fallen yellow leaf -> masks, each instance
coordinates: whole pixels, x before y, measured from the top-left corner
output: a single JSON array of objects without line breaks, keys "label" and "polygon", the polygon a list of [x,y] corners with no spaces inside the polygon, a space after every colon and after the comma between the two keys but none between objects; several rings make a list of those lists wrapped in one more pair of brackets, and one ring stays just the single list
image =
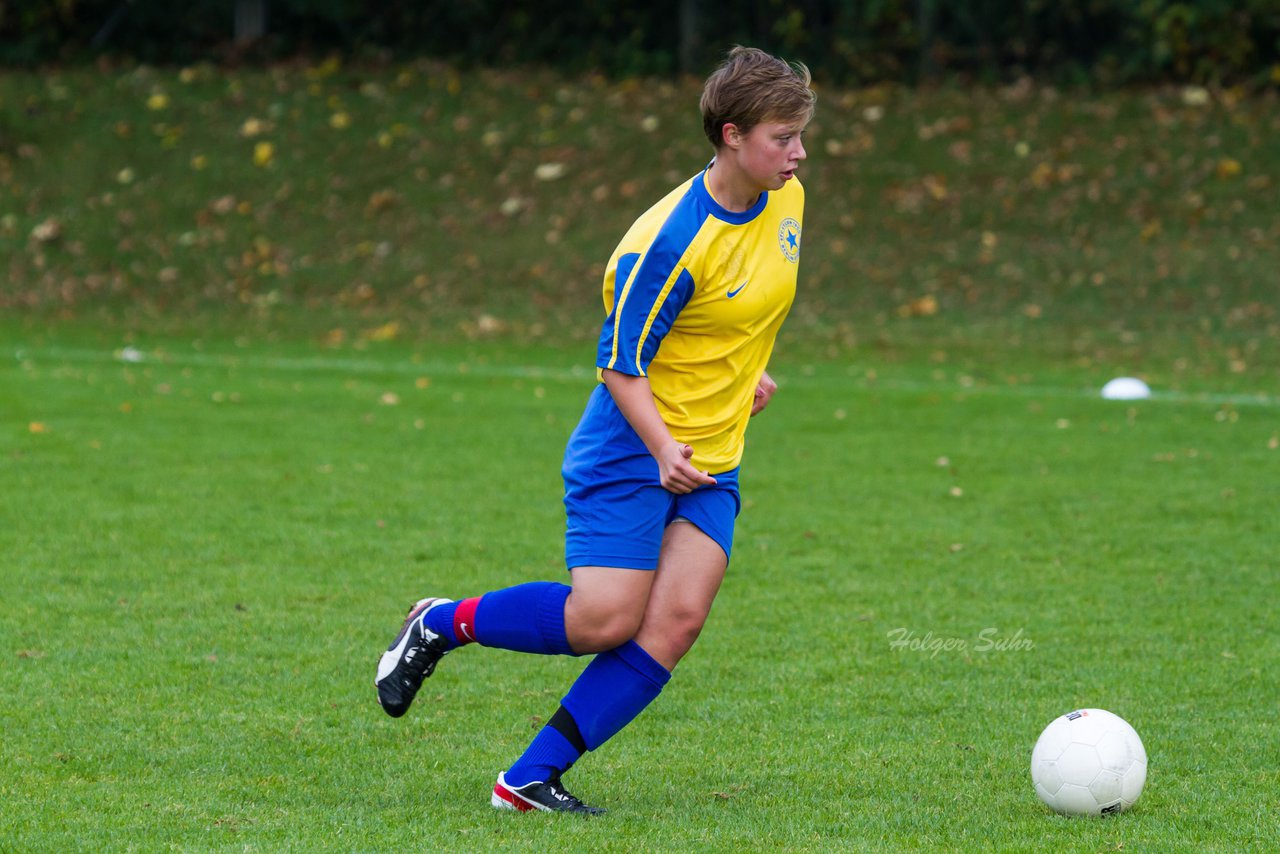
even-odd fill
[{"label": "fallen yellow leaf", "polygon": [[926,190],[934,200],[939,201],[946,199],[948,195],[945,176],[926,175],[922,181],[923,185]]},{"label": "fallen yellow leaf", "polygon": [[376,327],[366,331],[363,337],[371,341],[380,342],[393,340],[400,334],[400,324],[396,321],[391,321],[381,326]]},{"label": "fallen yellow leaf", "polygon": [[1032,184],[1038,188],[1043,189],[1048,187],[1052,184],[1055,177],[1055,171],[1053,167],[1046,163],[1042,162],[1036,166],[1032,173],[1031,178]]},{"label": "fallen yellow leaf", "polygon": [[930,295],[926,295],[899,306],[897,313],[903,317],[913,317],[932,316],[938,313],[939,307],[936,297]]},{"label": "fallen yellow leaf", "polygon": [[1215,170],[1218,178],[1225,179],[1241,174],[1243,168],[1240,162],[1232,158],[1223,158],[1218,163]]},{"label": "fallen yellow leaf", "polygon": [[241,136],[247,138],[252,138],[260,135],[267,130],[267,124],[263,121],[255,117],[250,117],[243,122],[239,131]]}]

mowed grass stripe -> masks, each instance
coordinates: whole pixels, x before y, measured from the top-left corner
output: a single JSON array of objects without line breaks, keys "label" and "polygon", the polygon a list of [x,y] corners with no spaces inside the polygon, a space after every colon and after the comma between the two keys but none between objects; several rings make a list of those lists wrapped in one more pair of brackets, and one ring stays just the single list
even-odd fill
[{"label": "mowed grass stripe", "polygon": [[[543,365],[462,358],[454,360],[323,356],[253,356],[229,353],[176,353],[170,350],[146,351],[134,348],[106,350],[48,347],[44,348],[20,348],[13,353],[18,362],[42,360],[91,364],[154,365],[308,373],[333,373],[357,375],[438,376],[519,379],[578,384],[594,381],[594,369],[580,365]],[[848,367],[841,371],[837,365],[788,365],[785,356],[780,362],[793,369],[776,377],[782,386],[848,386],[859,390],[916,393],[946,390],[958,393],[1028,397],[1099,397],[1099,389],[1090,387],[1049,386],[1035,383],[978,381],[962,374],[938,381],[903,377],[868,377],[866,367]],[[1222,394],[1153,389],[1147,401],[1177,404],[1201,404],[1215,406],[1280,407],[1280,396],[1265,394]]]}]

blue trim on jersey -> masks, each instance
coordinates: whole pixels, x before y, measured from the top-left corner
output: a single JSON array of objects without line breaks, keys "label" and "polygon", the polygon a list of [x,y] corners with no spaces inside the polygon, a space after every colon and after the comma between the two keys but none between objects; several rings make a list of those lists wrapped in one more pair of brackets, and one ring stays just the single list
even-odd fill
[{"label": "blue trim on jersey", "polygon": [[597,365],[603,367],[611,359],[613,347],[615,319],[615,310],[617,298],[630,276],[634,266],[641,256],[640,253],[629,253],[620,257],[616,266],[614,290],[615,306],[611,307],[603,326],[598,346]]},{"label": "blue trim on jersey", "polygon": [[[664,289],[678,267],[689,245],[699,232],[707,215],[697,194],[687,192],[671,211],[635,270],[633,262],[624,268],[625,257],[619,261],[614,286],[614,305],[604,324],[597,356],[597,366],[636,376],[644,376],[649,362],[653,357],[675,318],[692,297],[696,284],[686,270],[682,271],[669,291],[664,295]],[[645,329],[656,306],[658,310],[651,325]]]},{"label": "blue trim on jersey", "polygon": [[754,206],[744,212],[733,212],[726,209],[716,202],[705,185],[706,169],[693,178],[690,190],[691,194],[697,196],[709,209],[710,213],[718,219],[731,224],[740,225],[747,224],[757,217],[767,206],[769,193],[762,190]]},{"label": "blue trim on jersey", "polygon": [[716,202],[707,189],[704,170],[691,179],[689,188],[673,207],[644,254],[628,253],[618,258],[613,285],[614,302],[603,325],[597,351],[597,366],[635,376],[644,376],[662,341],[694,294],[697,284],[688,270],[681,270],[670,289],[664,294],[668,282],[681,263],[689,246],[710,216],[731,225],[747,225],[763,212],[768,203],[769,192],[762,192],[752,208],[741,212],[729,211]]},{"label": "blue trim on jersey", "polygon": [[686,270],[682,270],[677,279],[670,293],[656,316],[645,340],[641,354],[641,367],[647,372],[649,364],[656,355],[662,341],[670,330],[676,318],[692,297],[696,286],[692,275]]}]

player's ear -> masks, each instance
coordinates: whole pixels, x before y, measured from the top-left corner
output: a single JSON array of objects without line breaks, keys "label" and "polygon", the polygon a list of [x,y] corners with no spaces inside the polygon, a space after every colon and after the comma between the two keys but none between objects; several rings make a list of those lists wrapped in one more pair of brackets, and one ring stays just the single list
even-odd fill
[{"label": "player's ear", "polygon": [[728,121],[723,125],[721,133],[722,142],[724,146],[736,149],[741,147],[743,135],[737,125]]}]

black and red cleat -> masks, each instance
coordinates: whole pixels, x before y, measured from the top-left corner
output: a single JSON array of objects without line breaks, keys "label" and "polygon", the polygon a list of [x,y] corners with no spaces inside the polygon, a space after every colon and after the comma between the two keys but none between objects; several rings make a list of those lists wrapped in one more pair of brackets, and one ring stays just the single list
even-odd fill
[{"label": "black and red cleat", "polygon": [[558,775],[545,782],[533,782],[518,788],[509,786],[505,781],[504,774],[500,774],[495,785],[491,799],[491,806],[500,809],[515,810],[520,812],[539,811],[553,811],[577,813],[587,815],[600,815],[606,813],[605,809],[588,806],[564,789]]}]

